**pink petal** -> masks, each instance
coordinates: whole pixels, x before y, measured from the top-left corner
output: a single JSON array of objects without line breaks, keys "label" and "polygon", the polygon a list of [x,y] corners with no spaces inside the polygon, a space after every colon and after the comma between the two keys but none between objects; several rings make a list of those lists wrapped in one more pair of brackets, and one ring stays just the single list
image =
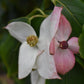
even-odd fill
[{"label": "pink petal", "polygon": [[54,55],[55,53],[55,38],[53,38],[50,44],[49,50],[50,54],[50,55]]},{"label": "pink petal", "polygon": [[59,44],[54,37],[51,41],[49,48],[49,51],[50,55],[54,55],[56,50],[57,47],[58,49]]},{"label": "pink petal", "polygon": [[68,41],[69,47],[73,52],[73,53],[77,54],[75,53],[79,53],[79,49],[78,38],[77,37],[73,37]]},{"label": "pink petal", "polygon": [[56,67],[58,73],[63,75],[68,72],[74,67],[75,63],[75,57],[72,52],[73,51],[71,51],[68,49],[62,49],[58,48],[56,51],[55,55],[54,56],[55,63]]},{"label": "pink petal", "polygon": [[57,41],[66,41],[69,37],[71,33],[72,29],[70,24],[68,20],[66,19],[64,15],[61,15],[58,29],[56,33],[56,37]]},{"label": "pink petal", "polygon": [[62,8],[60,7],[54,7],[54,9],[52,13],[42,22],[40,29],[40,38],[38,39],[43,39],[50,40],[51,41],[56,32],[58,27],[61,14]]}]

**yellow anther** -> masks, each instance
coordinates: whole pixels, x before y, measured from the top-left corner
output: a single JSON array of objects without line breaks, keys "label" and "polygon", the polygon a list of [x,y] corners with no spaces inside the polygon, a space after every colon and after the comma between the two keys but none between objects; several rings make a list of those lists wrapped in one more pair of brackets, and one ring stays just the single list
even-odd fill
[{"label": "yellow anther", "polygon": [[27,37],[27,43],[32,47],[33,47],[37,44],[38,40],[38,37],[33,35],[31,35]]}]

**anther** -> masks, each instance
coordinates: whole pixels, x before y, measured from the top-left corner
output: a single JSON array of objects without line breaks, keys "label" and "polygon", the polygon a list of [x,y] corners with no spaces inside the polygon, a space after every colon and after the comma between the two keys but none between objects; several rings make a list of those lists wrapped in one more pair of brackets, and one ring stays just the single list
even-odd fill
[{"label": "anther", "polygon": [[27,37],[27,43],[32,47],[33,47],[37,44],[38,40],[38,37],[33,35],[31,35]]}]

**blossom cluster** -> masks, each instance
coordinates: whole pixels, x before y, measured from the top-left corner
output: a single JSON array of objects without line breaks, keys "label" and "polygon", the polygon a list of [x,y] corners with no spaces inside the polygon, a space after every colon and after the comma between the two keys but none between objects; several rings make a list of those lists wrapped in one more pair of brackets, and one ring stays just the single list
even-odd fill
[{"label": "blossom cluster", "polygon": [[60,74],[64,75],[65,74],[71,70],[74,67],[75,63],[75,58],[74,54],[80,53],[79,52],[78,38],[77,37],[73,37],[69,39],[70,33],[71,35],[72,30],[71,26],[69,22],[63,14],[61,14],[62,8],[63,7],[54,7],[54,9],[50,15],[46,18],[44,20],[41,24],[40,28],[40,32],[39,39],[35,32],[34,28],[30,25],[24,22],[19,22],[21,21],[16,22],[12,22],[7,25],[6,28],[12,36],[22,43],[20,47],[19,53],[18,72],[19,79],[25,78],[27,76],[31,73],[31,80],[32,84],[45,84],[45,79],[60,79],[62,78],[58,75]]}]

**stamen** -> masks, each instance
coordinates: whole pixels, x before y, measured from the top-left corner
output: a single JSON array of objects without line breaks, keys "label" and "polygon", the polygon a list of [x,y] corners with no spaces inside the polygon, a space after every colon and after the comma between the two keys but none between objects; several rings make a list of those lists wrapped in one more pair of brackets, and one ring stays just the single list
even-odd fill
[{"label": "stamen", "polygon": [[38,37],[33,35],[31,35],[27,37],[27,43],[32,47],[33,47],[37,44],[38,40]]},{"label": "stamen", "polygon": [[58,42],[60,43],[59,47],[62,49],[67,49],[68,48],[68,44],[67,41],[61,41],[63,42]]}]

